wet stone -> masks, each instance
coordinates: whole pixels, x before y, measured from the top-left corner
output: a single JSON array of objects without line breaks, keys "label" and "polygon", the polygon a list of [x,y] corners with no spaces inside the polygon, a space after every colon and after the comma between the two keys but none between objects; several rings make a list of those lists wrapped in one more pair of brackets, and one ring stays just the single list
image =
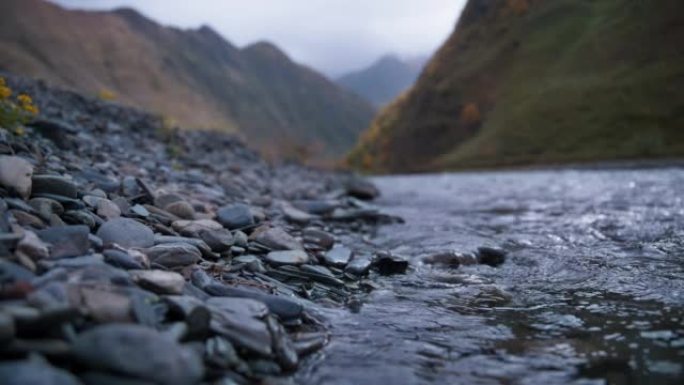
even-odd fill
[{"label": "wet stone", "polygon": [[1,155],[0,158],[0,185],[1,185],[16,193],[21,197],[25,199],[29,197],[32,189],[32,182],[33,166],[26,160],[20,157]]},{"label": "wet stone", "polygon": [[223,311],[259,319],[264,318],[269,312],[268,308],[264,303],[254,299],[234,297],[212,297],[205,302],[209,306],[217,308]]},{"label": "wet stone", "polygon": [[352,274],[356,276],[362,276],[367,274],[372,264],[372,260],[369,256],[365,255],[357,255],[349,262],[345,268],[345,272]]},{"label": "wet stone", "polygon": [[409,265],[408,261],[396,256],[392,255],[388,253],[379,253],[376,259],[373,264],[380,274],[384,275],[401,274],[405,273]]},{"label": "wet stone", "polygon": [[217,212],[217,221],[230,230],[245,228],[254,225],[254,218],[248,205],[238,203],[222,207]]},{"label": "wet stone", "polygon": [[506,257],[506,253],[504,250],[488,247],[480,247],[477,251],[477,258],[479,263],[495,267],[499,266],[505,262]]},{"label": "wet stone", "polygon": [[100,199],[96,206],[96,211],[99,216],[109,220],[120,217],[121,215],[121,210],[119,206],[113,202],[109,200],[105,199]]},{"label": "wet stone", "polygon": [[150,228],[134,220],[126,218],[115,218],[104,223],[97,232],[97,236],[101,238],[106,245],[111,244],[116,244],[124,248],[137,247],[151,247],[154,243],[154,234]]},{"label": "wet stone", "polygon": [[90,232],[88,226],[78,225],[72,226],[54,227],[43,230],[37,232],[38,237],[44,242],[49,244],[50,254],[50,258],[60,258],[81,256],[87,253],[90,247],[89,236]]},{"label": "wet stone", "polygon": [[325,263],[331,266],[338,267],[343,267],[347,265],[351,259],[353,255],[352,250],[346,247],[342,246],[338,246],[333,248],[326,253],[325,252],[324,259]]},{"label": "wet stone", "polygon": [[211,307],[212,316],[210,327],[213,332],[225,337],[233,343],[239,346],[252,351],[263,356],[270,356],[272,353],[272,341],[271,336],[267,327],[263,322],[242,314],[231,313]]},{"label": "wet stone", "polygon": [[309,260],[309,256],[305,251],[301,250],[288,250],[284,251],[273,251],[268,253],[265,259],[268,263],[275,265],[299,265],[307,263]]},{"label": "wet stone", "polygon": [[83,365],[96,370],[103,370],[154,382],[161,384],[180,385],[199,383],[203,375],[203,367],[200,357],[192,350],[184,347],[175,341],[150,328],[136,325],[110,324],[96,327],[78,335],[73,344],[74,357]]},{"label": "wet stone", "polygon": [[77,193],[78,191],[75,183],[71,180],[61,176],[53,175],[33,175],[32,180],[32,195],[45,194],[59,196],[73,199],[77,198]]},{"label": "wet stone", "polygon": [[195,218],[195,211],[191,204],[185,201],[176,201],[165,206],[164,210],[182,219],[186,219],[191,220]]}]

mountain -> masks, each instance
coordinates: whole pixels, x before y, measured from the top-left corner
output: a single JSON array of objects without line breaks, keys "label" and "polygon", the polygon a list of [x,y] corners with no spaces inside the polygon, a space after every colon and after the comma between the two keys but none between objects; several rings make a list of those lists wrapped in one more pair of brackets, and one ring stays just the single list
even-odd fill
[{"label": "mountain", "polygon": [[365,69],[347,74],[338,79],[337,83],[363,97],[377,107],[383,107],[389,103],[410,87],[418,77],[427,59],[422,57],[414,58],[410,60],[403,60],[394,55],[385,55],[369,67]]},{"label": "mountain", "polygon": [[683,156],[684,150],[684,2],[677,0],[642,1],[628,0],[469,0],[454,32],[429,63],[414,87],[379,114],[348,159],[353,165],[375,171],[409,171],[648,158]]},{"label": "mountain", "polygon": [[2,0],[0,4],[0,70],[37,77],[92,95],[99,95],[127,105],[142,107],[175,120],[180,126],[238,131],[252,144],[269,152],[320,150],[323,158],[339,157],[354,144],[359,132],[367,126],[373,116],[373,108],[358,96],[344,90],[311,69],[293,62],[279,49],[268,43],[258,43],[243,49],[234,46],[209,27],[187,30],[162,26],[130,9],[101,12],[67,10],[42,0]]}]

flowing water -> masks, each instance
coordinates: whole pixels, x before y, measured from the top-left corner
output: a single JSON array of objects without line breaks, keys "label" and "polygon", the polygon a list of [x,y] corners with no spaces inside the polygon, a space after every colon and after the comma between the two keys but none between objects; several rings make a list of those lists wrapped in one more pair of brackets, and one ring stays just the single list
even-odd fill
[{"label": "flowing water", "polygon": [[[590,171],[584,170],[538,171],[383,177],[376,180],[384,195],[379,204],[385,211],[403,217],[406,223],[382,227],[372,241],[412,260],[408,274],[377,278],[378,288],[368,295],[358,313],[345,309],[320,309],[332,325],[332,343],[309,361],[295,379],[304,384],[618,384],[684,384],[684,170],[674,169]],[[462,266],[456,269],[422,264],[420,258],[443,251],[470,252],[481,246],[496,246],[509,252],[505,264],[495,268],[484,265]]]}]

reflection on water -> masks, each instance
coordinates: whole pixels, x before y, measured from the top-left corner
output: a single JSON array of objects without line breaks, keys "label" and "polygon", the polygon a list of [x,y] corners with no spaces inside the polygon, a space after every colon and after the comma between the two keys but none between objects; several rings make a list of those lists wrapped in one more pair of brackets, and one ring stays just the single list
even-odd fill
[{"label": "reflection on water", "polygon": [[[626,171],[547,171],[433,175],[377,178],[384,195],[380,203],[385,210],[405,218],[406,224],[383,227],[374,242],[412,259],[412,269],[407,275],[379,278],[379,289],[370,294],[358,314],[343,310],[320,309],[332,322],[333,341],[323,353],[312,358],[296,380],[308,384],[448,384],[563,384],[684,384],[684,171],[673,169]],[[465,266],[455,269],[420,264],[421,257],[444,251],[468,252],[485,245],[503,248],[509,252],[507,262],[497,269],[483,265]]]}]

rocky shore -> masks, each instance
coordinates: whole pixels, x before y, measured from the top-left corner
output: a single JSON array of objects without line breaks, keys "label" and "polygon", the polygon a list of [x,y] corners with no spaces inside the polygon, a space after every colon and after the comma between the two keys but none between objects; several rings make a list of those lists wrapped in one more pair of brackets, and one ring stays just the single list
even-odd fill
[{"label": "rocky shore", "polygon": [[270,165],[234,137],[218,133],[176,130],[166,127],[159,117],[58,89],[39,82],[1,74],[13,90],[31,95],[42,113],[20,133],[0,127],[0,377],[4,384],[210,384],[289,383],[288,374],[295,370],[303,357],[323,347],[328,341],[325,322],[311,306],[355,306],[360,295],[374,287],[367,277],[369,270],[389,274],[405,272],[408,263],[373,247],[366,239],[380,223],[397,220],[383,214],[368,202],[379,195],[374,185],[351,175],[317,171],[292,164]]}]

